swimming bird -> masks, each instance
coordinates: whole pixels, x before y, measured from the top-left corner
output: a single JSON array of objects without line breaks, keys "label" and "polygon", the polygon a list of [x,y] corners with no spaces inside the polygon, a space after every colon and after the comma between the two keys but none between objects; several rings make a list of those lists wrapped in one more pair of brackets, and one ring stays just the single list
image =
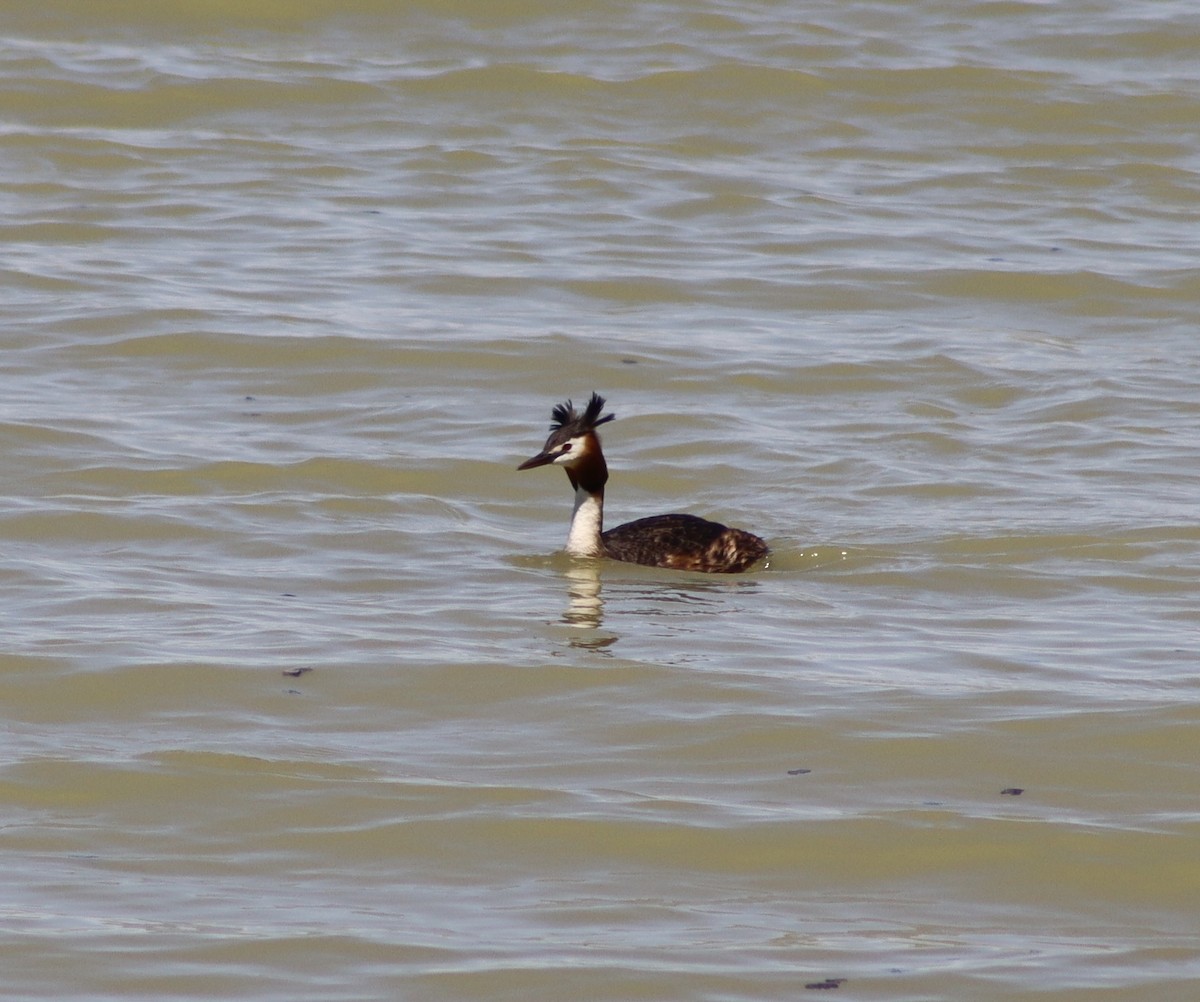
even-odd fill
[{"label": "swimming bird", "polygon": [[688,514],[663,514],[640,519],[603,531],[604,490],[609,476],[597,428],[615,418],[615,414],[601,414],[606,400],[594,392],[582,412],[577,412],[571,400],[553,407],[551,432],[540,452],[517,466],[520,471],[551,464],[564,468],[576,496],[566,547],[568,554],[580,557],[601,557],[659,567],[718,573],[742,573],[770,552],[766,542],[755,534]]}]

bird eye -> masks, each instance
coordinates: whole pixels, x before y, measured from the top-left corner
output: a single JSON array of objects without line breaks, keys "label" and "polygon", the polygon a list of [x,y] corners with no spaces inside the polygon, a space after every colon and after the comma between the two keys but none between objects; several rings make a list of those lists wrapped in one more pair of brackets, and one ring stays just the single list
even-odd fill
[{"label": "bird eye", "polygon": [[561,447],[560,452],[564,454],[571,451],[572,447],[572,442],[566,442]]}]

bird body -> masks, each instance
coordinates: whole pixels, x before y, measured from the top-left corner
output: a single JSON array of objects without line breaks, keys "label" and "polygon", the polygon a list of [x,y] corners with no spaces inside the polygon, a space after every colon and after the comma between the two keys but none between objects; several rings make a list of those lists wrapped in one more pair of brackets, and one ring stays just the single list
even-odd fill
[{"label": "bird body", "polygon": [[768,545],[756,535],[693,515],[674,513],[643,518],[603,531],[604,489],[608,479],[608,471],[596,427],[613,419],[614,414],[601,415],[605,400],[594,392],[584,410],[578,414],[570,400],[553,408],[551,432],[541,452],[519,465],[519,471],[550,464],[563,467],[575,492],[575,503],[566,549],[572,556],[603,557],[651,566],[718,573],[738,573],[746,570],[769,553]]}]

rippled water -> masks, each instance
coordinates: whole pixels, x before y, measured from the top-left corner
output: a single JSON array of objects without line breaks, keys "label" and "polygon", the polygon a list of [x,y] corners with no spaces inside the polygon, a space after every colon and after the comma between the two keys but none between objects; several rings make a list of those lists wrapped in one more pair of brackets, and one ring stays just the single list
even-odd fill
[{"label": "rippled water", "polygon": [[[9,11],[0,30],[4,367],[0,582],[4,598],[0,961],[6,998],[789,1000],[812,993],[887,1000],[1192,998],[1200,988],[1197,638],[1200,176],[1198,19],[1188,3],[496,4],[188,4],[125,2]],[[563,557],[571,494],[558,471],[514,469],[543,442],[552,403],[597,390],[609,396],[610,522],[684,509],[754,529],[774,547],[769,567],[716,579]]]}]

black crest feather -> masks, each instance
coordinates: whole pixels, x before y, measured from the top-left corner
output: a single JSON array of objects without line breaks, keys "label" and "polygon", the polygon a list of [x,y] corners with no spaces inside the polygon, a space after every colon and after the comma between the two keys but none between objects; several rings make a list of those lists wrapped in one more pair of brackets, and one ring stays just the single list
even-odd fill
[{"label": "black crest feather", "polygon": [[594,391],[582,414],[576,413],[572,400],[553,406],[552,419],[551,431],[570,429],[573,434],[581,434],[615,418],[615,414],[600,415],[606,401]]}]

